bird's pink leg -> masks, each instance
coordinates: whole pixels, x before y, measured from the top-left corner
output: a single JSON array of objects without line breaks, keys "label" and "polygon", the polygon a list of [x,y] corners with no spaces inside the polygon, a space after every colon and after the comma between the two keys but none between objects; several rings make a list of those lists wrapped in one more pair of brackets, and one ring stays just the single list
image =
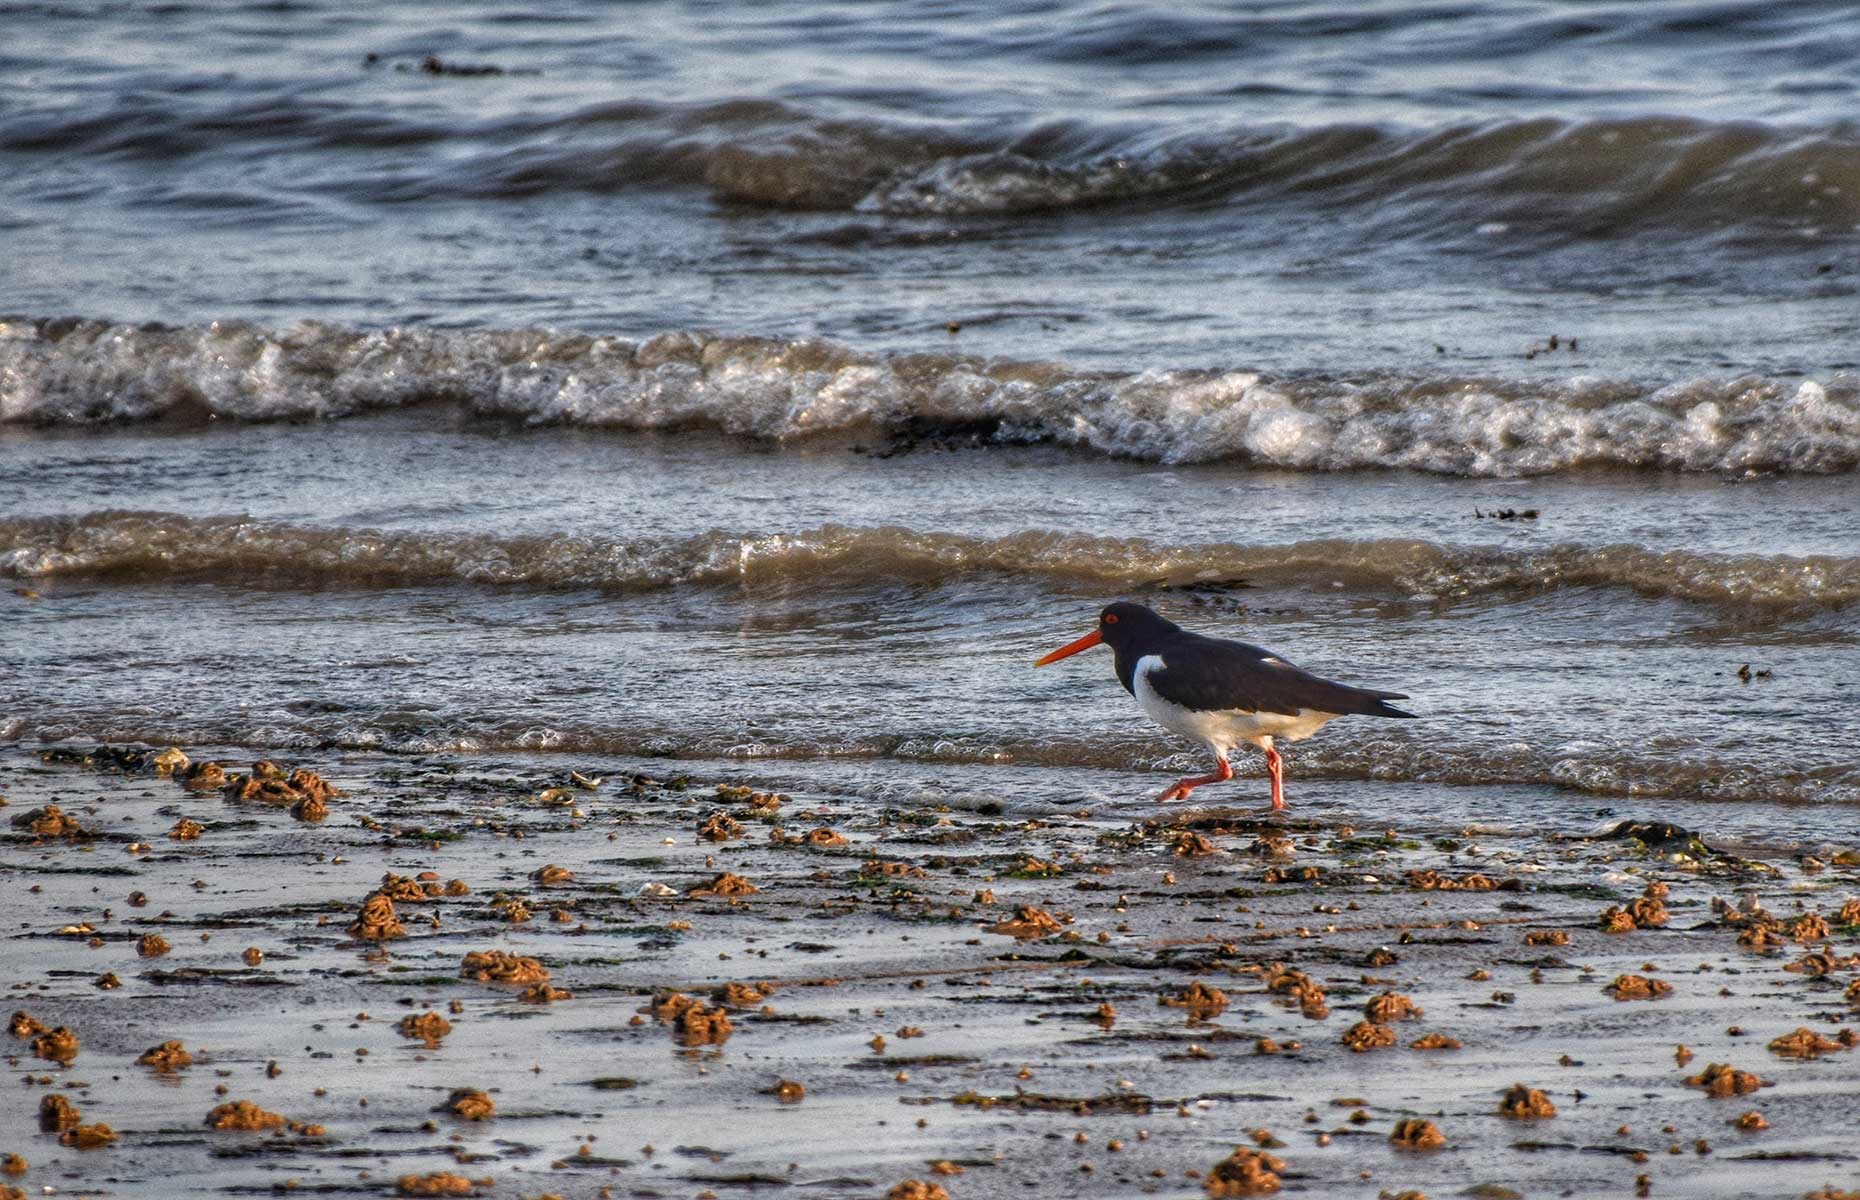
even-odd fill
[{"label": "bird's pink leg", "polygon": [[1217,772],[1206,776],[1184,778],[1156,797],[1158,802],[1167,802],[1186,798],[1194,788],[1208,784],[1227,781],[1233,779],[1233,771],[1227,759],[1223,756],[1217,758]]},{"label": "bird's pink leg", "polygon": [[1266,763],[1270,775],[1272,807],[1273,811],[1283,811],[1286,807],[1283,795],[1283,761],[1276,748],[1268,746],[1265,751]]}]

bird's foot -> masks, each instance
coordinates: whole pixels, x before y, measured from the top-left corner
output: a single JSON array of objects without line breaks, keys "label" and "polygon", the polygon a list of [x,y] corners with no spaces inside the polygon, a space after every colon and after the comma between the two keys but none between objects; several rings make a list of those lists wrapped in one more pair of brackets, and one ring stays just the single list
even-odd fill
[{"label": "bird's foot", "polygon": [[1217,759],[1217,770],[1212,774],[1196,777],[1185,777],[1156,797],[1156,801],[1160,803],[1184,799],[1196,788],[1204,785],[1228,781],[1233,778],[1232,768],[1224,756]]}]

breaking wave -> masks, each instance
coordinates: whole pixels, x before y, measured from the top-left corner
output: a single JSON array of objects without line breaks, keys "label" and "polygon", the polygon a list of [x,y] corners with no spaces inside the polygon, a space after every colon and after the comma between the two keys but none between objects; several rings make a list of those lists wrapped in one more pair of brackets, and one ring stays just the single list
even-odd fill
[{"label": "breaking wave", "polygon": [[990,538],[889,527],[825,526],[805,532],[758,535],[713,531],[686,538],[617,540],[574,536],[525,536],[315,527],[227,517],[107,511],[74,516],[0,520],[0,575],[23,579],[83,576],[301,582],[360,587],[459,583],[549,589],[592,588],[632,591],[798,578],[856,586],[906,580],[944,581],[980,574],[1017,575],[1129,591],[1244,579],[1271,584],[1346,587],[1370,594],[1439,599],[1572,588],[1609,588],[1703,604],[1781,608],[1839,608],[1860,599],[1860,557],[1724,556],[1623,545],[1562,544],[1529,551],[1447,545],[1409,539],[1316,539],[1282,545],[1182,544],[1035,531]]},{"label": "breaking wave", "polygon": [[1697,378],[1652,386],[1586,376],[1545,381],[1463,377],[1274,378],[1242,370],[1087,371],[1053,363],[996,361],[949,354],[870,355],[833,343],[680,332],[642,340],[534,330],[368,330],[306,322],[278,332],[235,321],[195,327],[132,326],[77,319],[0,320],[0,422],[75,424],[121,421],[289,420],[337,417],[424,404],[449,405],[482,417],[627,430],[713,429],[760,440],[950,428],[1002,442],[1051,442],[1110,455],[1176,464],[1232,460],[1292,469],[1403,468],[1463,476],[1526,476],[1600,465],[1711,472],[1845,472],[1860,466],[1860,377],[1845,372],[1817,381]]}]

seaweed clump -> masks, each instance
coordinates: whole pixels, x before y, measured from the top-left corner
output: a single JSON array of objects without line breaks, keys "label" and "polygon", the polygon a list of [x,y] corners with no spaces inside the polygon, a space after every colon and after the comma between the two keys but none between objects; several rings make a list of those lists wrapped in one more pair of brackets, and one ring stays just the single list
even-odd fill
[{"label": "seaweed clump", "polygon": [[1410,870],[1405,876],[1409,886],[1419,890],[1460,891],[1522,891],[1522,881],[1515,879],[1497,880],[1478,872],[1455,878],[1432,869]]},{"label": "seaweed clump", "polygon": [[1253,1196],[1277,1192],[1280,1187],[1279,1173],[1285,1169],[1285,1163],[1275,1155],[1248,1147],[1236,1147],[1232,1154],[1215,1165],[1204,1177],[1204,1189],[1210,1197],[1220,1198]]},{"label": "seaweed clump", "polygon": [[669,992],[658,997],[642,1011],[651,1012],[657,1019],[670,1025],[674,1036],[685,1046],[720,1045],[732,1034],[733,1027],[727,1012],[722,1006],[709,1007],[696,998],[679,992]]},{"label": "seaweed clump", "polygon": [[387,940],[406,936],[406,929],[398,919],[393,902],[385,891],[378,890],[368,894],[364,899],[356,921],[348,927],[349,936],[365,940]]},{"label": "seaweed clump", "polygon": [[1668,912],[1659,896],[1650,894],[1639,897],[1626,906],[1610,906],[1600,915],[1599,924],[1602,931],[1610,933],[1625,933],[1666,926],[1670,918]]},{"label": "seaweed clump", "polygon": [[1229,1005],[1228,997],[1222,990],[1196,980],[1180,996],[1159,998],[1159,1005],[1187,1009],[1191,1020],[1207,1020],[1219,1015]]},{"label": "seaweed clump", "polygon": [[425,1175],[407,1174],[398,1178],[395,1189],[401,1196],[418,1197],[468,1196],[473,1194],[476,1185],[470,1179],[447,1172],[436,1172]]},{"label": "seaweed clump", "polygon": [[1635,974],[1622,974],[1603,990],[1609,992],[1617,1001],[1652,1000],[1664,998],[1672,994],[1674,989],[1669,983]]},{"label": "seaweed clump", "polygon": [[1777,1037],[1768,1044],[1770,1051],[1782,1057],[1805,1059],[1817,1058],[1824,1053],[1834,1052],[1850,1048],[1859,1040],[1852,1029],[1843,1029],[1836,1038],[1828,1038],[1806,1027],[1800,1027],[1791,1033]]},{"label": "seaweed clump", "polygon": [[942,1185],[915,1179],[907,1179],[895,1185],[886,1192],[886,1200],[950,1200],[949,1193]]},{"label": "seaweed clump", "polygon": [[708,882],[690,890],[688,894],[694,896],[710,896],[729,897],[753,894],[761,890],[744,877],[728,872],[723,872]]},{"label": "seaweed clump", "polygon": [[1540,1119],[1554,1117],[1557,1109],[1544,1092],[1519,1083],[1514,1085],[1503,1094],[1499,1107],[1500,1115],[1513,1119]]},{"label": "seaweed clump", "polygon": [[1353,1052],[1361,1053],[1390,1047],[1396,1044],[1396,1035],[1389,1026],[1365,1020],[1352,1027],[1343,1034],[1342,1041]]},{"label": "seaweed clump", "polygon": [[282,1128],[286,1122],[281,1115],[264,1110],[248,1100],[237,1100],[218,1105],[208,1113],[204,1123],[213,1129],[228,1131],[267,1131]]},{"label": "seaweed clump", "polygon": [[1365,1015],[1368,1021],[1379,1024],[1386,1024],[1401,1020],[1415,1019],[1423,1015],[1423,1010],[1414,1004],[1410,997],[1390,991],[1382,993],[1370,999],[1365,1005]]},{"label": "seaweed clump", "polygon": [[403,1037],[424,1042],[428,1049],[437,1048],[443,1038],[452,1031],[452,1024],[435,1011],[429,1010],[421,1014],[404,1016],[397,1025],[397,1032]]},{"label": "seaweed clump", "polygon": [[1050,913],[1035,906],[1022,906],[1015,916],[987,927],[988,932],[1010,936],[1020,940],[1033,940],[1047,937],[1061,932],[1061,923]]},{"label": "seaweed clump", "polygon": [[480,1121],[488,1119],[495,1114],[495,1106],[490,1096],[482,1090],[471,1088],[460,1088],[454,1090],[439,1110],[465,1120]]},{"label": "seaweed clump", "polygon": [[1447,1145],[1444,1135],[1434,1123],[1422,1118],[1407,1118],[1398,1122],[1392,1129],[1388,1140],[1395,1148],[1410,1150],[1435,1150]]},{"label": "seaweed clump", "polygon": [[48,1094],[41,1098],[39,1109],[39,1126],[42,1132],[59,1132],[77,1127],[82,1120],[80,1111],[62,1094]]},{"label": "seaweed clump", "polygon": [[527,984],[545,982],[550,978],[549,972],[536,959],[496,950],[469,952],[464,958],[461,969],[462,978],[484,982],[515,984]]},{"label": "seaweed clump", "polygon": [[149,1066],[161,1073],[169,1073],[191,1066],[193,1059],[180,1040],[169,1040],[148,1049],[136,1060],[138,1064]]},{"label": "seaweed clump", "polygon": [[1175,855],[1183,857],[1200,857],[1212,855],[1219,852],[1215,843],[1203,834],[1192,830],[1181,830],[1176,833],[1173,840],[1173,851]]},{"label": "seaweed clump", "polygon": [[1708,1097],[1715,1099],[1751,1093],[1766,1085],[1766,1081],[1749,1072],[1721,1063],[1713,1063],[1697,1075],[1686,1077],[1684,1081],[1687,1085],[1702,1088]]},{"label": "seaweed clump", "polygon": [[1269,992],[1281,994],[1285,998],[1283,1002],[1300,1008],[1302,1015],[1311,1020],[1323,1020],[1329,1016],[1326,991],[1319,983],[1301,970],[1287,967],[1281,963],[1272,963],[1265,970],[1264,981]]},{"label": "seaweed clump", "polygon": [[62,1145],[81,1150],[88,1150],[102,1148],[112,1144],[117,1140],[118,1136],[108,1124],[99,1122],[91,1125],[79,1125],[62,1133],[59,1140]]},{"label": "seaweed clump", "polygon": [[75,819],[65,814],[58,805],[49,804],[40,808],[36,808],[13,818],[12,825],[40,837],[61,837],[77,839],[90,837],[89,831]]},{"label": "seaweed clump", "polygon": [[36,1057],[68,1067],[75,1060],[80,1048],[80,1042],[76,1035],[66,1027],[61,1026],[36,1036],[31,1047]]}]

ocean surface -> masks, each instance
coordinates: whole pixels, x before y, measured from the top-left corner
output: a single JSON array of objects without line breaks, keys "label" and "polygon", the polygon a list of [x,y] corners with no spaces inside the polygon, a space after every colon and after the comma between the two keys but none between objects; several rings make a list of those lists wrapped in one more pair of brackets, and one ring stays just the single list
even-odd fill
[{"label": "ocean surface", "polygon": [[[549,753],[577,761],[710,762],[888,803],[1132,804],[1205,762],[1143,720],[1099,652],[1035,673],[1032,659],[1088,630],[1102,602],[1136,597],[1197,630],[1259,642],[1324,675],[1409,693],[1417,722],[1340,721],[1286,754],[1293,808],[1340,819],[1581,829],[1613,816],[1681,817],[1713,834],[1815,845],[1860,834],[1860,27],[1848,3],[1116,3],[371,5],[279,3],[0,3],[0,700],[0,741]],[[1262,768],[1249,756],[1236,783],[1201,794],[1264,804]]]}]

